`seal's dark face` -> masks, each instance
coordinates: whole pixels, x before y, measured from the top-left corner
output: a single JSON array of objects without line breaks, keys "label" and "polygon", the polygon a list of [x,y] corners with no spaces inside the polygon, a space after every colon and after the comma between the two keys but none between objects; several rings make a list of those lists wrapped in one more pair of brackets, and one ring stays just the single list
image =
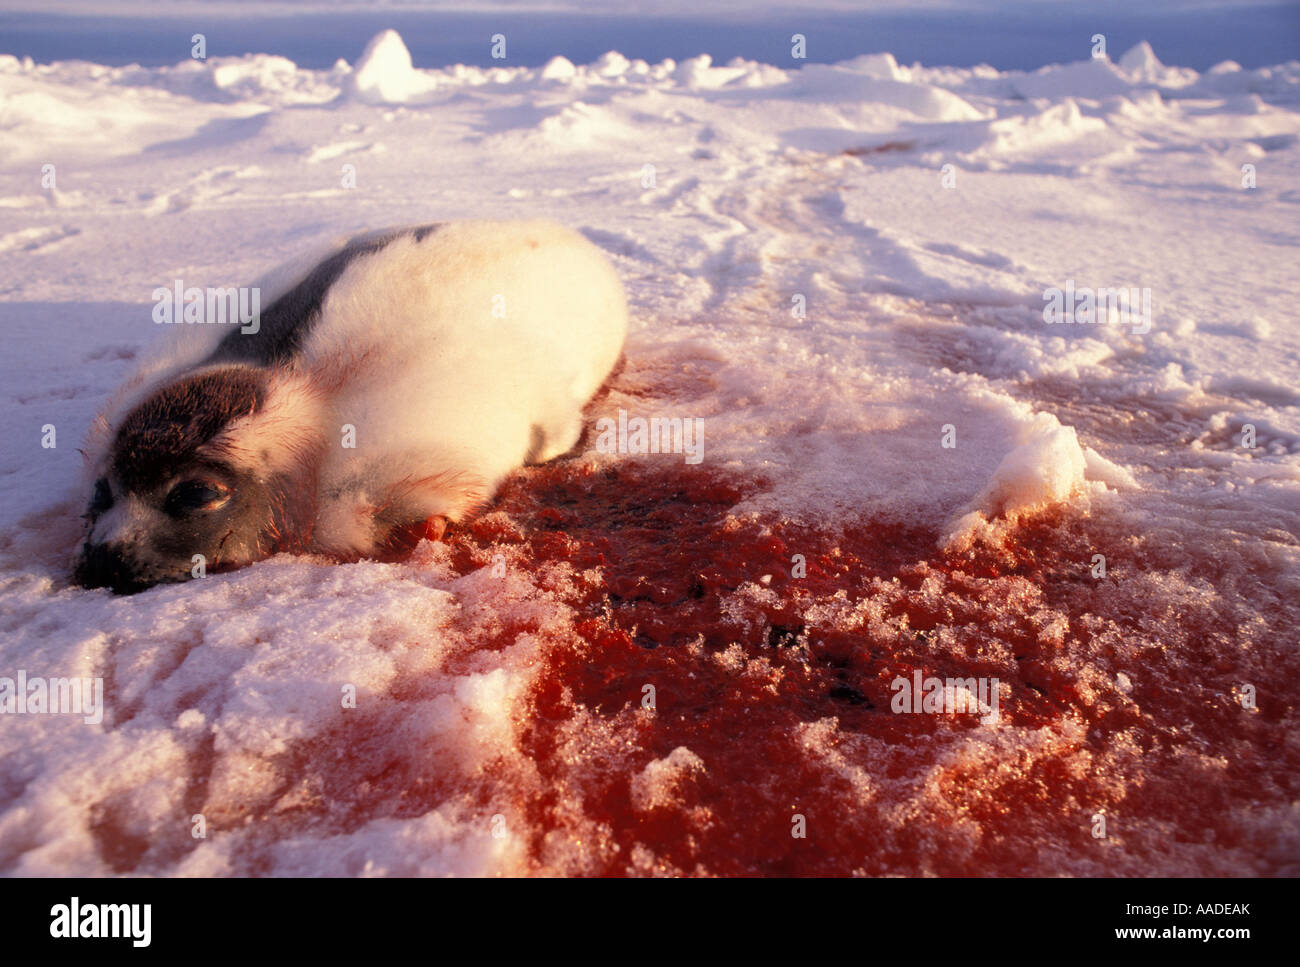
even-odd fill
[{"label": "seal's dark face", "polygon": [[232,421],[256,413],[263,403],[265,380],[260,372],[250,367],[231,366],[206,370],[166,386],[137,406],[120,425],[104,474],[94,483],[87,509],[88,532],[75,573],[76,582],[86,587],[108,587],[118,593],[134,593],[158,583],[184,580],[212,569],[244,564],[265,555],[263,548],[271,522],[271,497],[263,476],[225,460],[214,440]]}]

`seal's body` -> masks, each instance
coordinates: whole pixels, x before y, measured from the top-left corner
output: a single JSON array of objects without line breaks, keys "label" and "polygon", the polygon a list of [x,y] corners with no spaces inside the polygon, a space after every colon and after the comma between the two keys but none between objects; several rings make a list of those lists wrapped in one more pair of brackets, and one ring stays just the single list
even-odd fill
[{"label": "seal's body", "polygon": [[580,235],[549,221],[453,223],[373,233],[351,239],[319,257],[274,272],[261,286],[263,311],[256,327],[180,325],[164,351],[143,365],[97,418],[86,448],[89,479],[88,532],[75,575],[82,585],[128,591],[189,577],[201,562],[206,569],[237,567],[284,550],[324,553],[343,560],[382,555],[397,535],[417,527],[436,539],[445,521],[460,519],[488,500],[506,475],[524,463],[545,461],[571,450],[582,432],[582,408],[606,379],[621,353],[628,321],[619,277],[598,249]]}]

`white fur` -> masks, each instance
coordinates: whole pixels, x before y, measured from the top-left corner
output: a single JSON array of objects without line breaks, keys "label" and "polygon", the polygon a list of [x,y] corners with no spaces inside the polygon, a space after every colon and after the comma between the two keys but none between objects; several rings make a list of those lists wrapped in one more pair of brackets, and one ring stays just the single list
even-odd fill
[{"label": "white fur", "polygon": [[[322,318],[301,352],[300,368],[329,381],[342,365],[343,384],[330,395],[333,426],[326,428],[321,490],[332,506],[323,507],[315,541],[325,550],[360,550],[366,538],[356,532],[367,505],[398,480],[442,475],[451,488],[433,487],[423,503],[427,514],[457,518],[491,493],[528,455],[535,425],[541,427],[548,443],[538,459],[548,459],[571,449],[582,432],[582,408],[606,378],[621,352],[627,326],[626,306],[619,278],[600,251],[579,234],[551,222],[453,222],[416,243],[409,235],[347,268],[324,303]],[[339,446],[345,423],[356,427],[356,449]]]},{"label": "white fur", "polygon": [[[133,408],[176,377],[197,369],[199,363],[213,352],[230,331],[226,326],[207,324],[159,324],[160,336],[146,351],[125,384],[114,393],[95,417],[83,448],[86,458],[84,470],[87,482],[103,476],[112,443],[112,435]],[[304,279],[317,264],[351,244],[400,229],[381,229],[359,233],[353,236],[341,235],[313,247],[263,274],[252,285],[259,290],[259,305],[264,309]]]},{"label": "white fur", "polygon": [[[234,461],[271,472],[296,459],[312,463],[318,484],[312,547],[339,555],[366,555],[383,535],[376,530],[375,514],[396,500],[422,517],[459,518],[492,495],[505,476],[525,462],[539,426],[547,441],[537,460],[548,459],[571,449],[582,432],[582,408],[608,376],[622,349],[627,327],[626,303],[618,276],[598,248],[577,233],[550,221],[449,223],[417,242],[410,235],[350,264],[326,296],[320,318],[290,365],[274,373],[268,402],[258,414],[238,420],[209,444]],[[130,406],[201,357],[205,334],[199,334],[147,364],[104,421],[112,431]],[[277,273],[282,281],[302,277],[302,260]],[[355,449],[342,447],[345,424],[355,427]]]}]

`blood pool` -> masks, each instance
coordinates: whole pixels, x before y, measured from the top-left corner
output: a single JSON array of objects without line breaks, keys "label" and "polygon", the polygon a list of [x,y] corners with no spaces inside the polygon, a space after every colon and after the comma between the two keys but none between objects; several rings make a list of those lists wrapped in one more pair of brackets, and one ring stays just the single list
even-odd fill
[{"label": "blood pool", "polygon": [[[571,460],[531,469],[513,477],[489,513],[447,531],[455,567],[465,574],[488,565],[507,548],[513,566],[539,571],[557,566],[590,576],[571,597],[575,634],[549,642],[522,732],[540,781],[520,794],[538,864],[554,870],[590,873],[1115,875],[1231,872],[1233,851],[1269,850],[1268,816],[1289,815],[1300,753],[1287,736],[1293,713],[1283,682],[1297,683],[1294,604],[1277,609],[1277,577],[1260,562],[1214,560],[1193,548],[1155,546],[1116,522],[1059,509],[1020,521],[1000,544],[944,553],[937,529],[876,519],[816,523],[749,516],[734,509],[765,482],[678,464],[629,463],[604,470]],[[920,677],[997,679],[1002,688],[998,722],[982,723],[978,714],[894,714],[891,682]],[[1260,684],[1257,708],[1246,709],[1233,697],[1242,681]],[[1225,568],[1234,573],[1232,595],[1214,590]],[[1095,553],[1107,555],[1106,578],[1092,576]],[[1110,825],[1105,838],[1095,835],[1098,815]]]}]

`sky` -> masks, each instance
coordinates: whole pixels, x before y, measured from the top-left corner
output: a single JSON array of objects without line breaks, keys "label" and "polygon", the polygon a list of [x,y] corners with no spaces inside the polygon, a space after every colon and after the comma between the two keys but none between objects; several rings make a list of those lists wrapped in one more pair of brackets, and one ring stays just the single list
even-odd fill
[{"label": "sky", "polygon": [[440,67],[460,63],[491,67],[488,38],[502,32],[510,39],[509,63],[537,67],[559,53],[578,63],[590,63],[610,49],[651,62],[710,54],[719,64],[735,57],[775,64],[788,59],[791,35],[797,32],[808,36],[807,61],[828,64],[866,53],[890,51],[903,63],[1028,69],[1086,58],[1093,34],[1104,33],[1113,52],[1147,39],[1165,62],[1204,70],[1226,59],[1254,68],[1300,58],[1300,4],[1269,2],[1204,3],[1200,0],[1157,0],[1140,4],[1106,1],[1084,4],[1056,2],[1001,4],[980,0],[940,0],[903,4],[819,0],[795,6],[777,2],[654,0],[602,3],[594,14],[589,6],[563,0],[517,0],[513,2],[361,2],[357,0],[254,3],[243,0],[133,0],[121,3],[87,3],[83,0],[0,0],[0,51],[45,62],[78,59],[113,65],[167,66],[185,58],[189,35],[204,32],[210,56],[236,56],[251,52],[280,54],[307,68],[329,68],[337,59],[355,60],[362,40],[389,26],[403,34],[418,67]]}]

